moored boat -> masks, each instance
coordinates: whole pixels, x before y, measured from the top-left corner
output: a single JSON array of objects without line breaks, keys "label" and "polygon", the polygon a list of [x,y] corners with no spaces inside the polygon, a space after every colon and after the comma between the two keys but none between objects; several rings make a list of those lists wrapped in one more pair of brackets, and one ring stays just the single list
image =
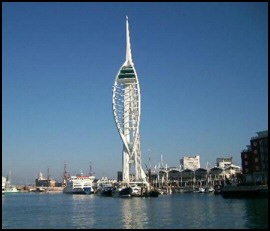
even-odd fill
[{"label": "moored boat", "polygon": [[215,185],[214,188],[214,195],[218,195],[222,193],[221,192],[222,185]]},{"label": "moored boat", "polygon": [[225,198],[263,198],[268,197],[268,185],[226,185],[221,188],[221,195]]},{"label": "moored boat", "polygon": [[82,173],[80,174],[75,175],[77,176],[72,176],[67,180],[67,184],[65,188],[63,189],[63,193],[68,194],[93,194],[94,192],[93,186],[93,182],[95,178],[95,176],[89,175],[83,175]]},{"label": "moored boat", "polygon": [[214,188],[212,186],[210,187],[205,188],[205,192],[210,192],[208,193],[214,192]]},{"label": "moored boat", "polygon": [[2,194],[6,193],[5,192],[6,181],[6,177],[3,177],[2,175]]},{"label": "moored boat", "polygon": [[102,196],[112,196],[114,188],[112,185],[113,184],[100,184],[98,188],[97,189],[96,194]]},{"label": "moored boat", "polygon": [[16,186],[11,183],[11,173],[8,174],[10,175],[6,177],[2,177],[2,194],[11,193],[16,193],[20,192],[17,188]]},{"label": "moored boat", "polygon": [[113,197],[130,198],[132,195],[132,188],[128,186],[123,186],[121,187],[117,187],[113,189],[112,194]]},{"label": "moored boat", "polygon": [[152,191],[151,189],[148,193],[148,197],[158,197],[160,193],[159,192],[158,190],[154,189]]},{"label": "moored boat", "polygon": [[13,185],[9,185],[5,187],[4,194],[9,193],[17,193],[20,191],[16,188],[17,187]]},{"label": "moored boat", "polygon": [[197,187],[199,188],[195,188],[193,191],[193,192],[198,193],[204,193],[205,192],[205,188],[201,187]]}]

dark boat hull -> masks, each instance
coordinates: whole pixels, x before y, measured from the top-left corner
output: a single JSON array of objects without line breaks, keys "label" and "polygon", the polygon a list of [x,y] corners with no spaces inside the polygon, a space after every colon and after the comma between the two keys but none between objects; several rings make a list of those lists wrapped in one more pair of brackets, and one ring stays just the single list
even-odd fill
[{"label": "dark boat hull", "polygon": [[152,190],[148,192],[148,197],[158,197],[159,196],[159,192],[156,190]]},{"label": "dark boat hull", "polygon": [[73,189],[69,188],[64,188],[63,193],[68,194],[82,194],[86,195],[93,194],[93,192],[91,188],[77,189],[78,188]]},{"label": "dark boat hull", "polygon": [[104,189],[101,191],[101,195],[104,196],[108,196],[108,197],[112,196],[113,190],[112,188],[108,189]]},{"label": "dark boat hull", "polygon": [[268,186],[226,186],[222,188],[221,193],[224,198],[268,198]]},{"label": "dark boat hull", "polygon": [[124,188],[119,191],[117,189],[113,190],[112,195],[116,197],[129,197],[127,198],[131,197],[132,192],[132,188],[131,187],[127,187],[125,188]]}]

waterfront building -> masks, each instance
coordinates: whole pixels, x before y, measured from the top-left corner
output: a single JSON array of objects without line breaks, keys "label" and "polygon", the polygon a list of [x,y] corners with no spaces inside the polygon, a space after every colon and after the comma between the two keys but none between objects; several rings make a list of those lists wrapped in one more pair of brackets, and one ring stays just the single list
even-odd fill
[{"label": "waterfront building", "polygon": [[255,182],[259,183],[268,184],[268,130],[263,131],[257,132],[257,136],[250,139],[250,145],[247,145],[247,149],[243,150],[241,153],[242,168],[242,172],[244,176],[244,180],[247,182]]},{"label": "waterfront building", "polygon": [[47,176],[46,178],[44,177],[42,172],[40,171],[38,174],[37,178],[35,179],[35,183],[36,187],[62,187],[62,183],[60,182],[58,182],[54,179],[52,179],[49,173],[49,167],[47,170]]},{"label": "waterfront building", "polygon": [[123,181],[122,171],[117,171],[117,182],[119,182]]},{"label": "waterfront building", "polygon": [[97,188],[104,186],[108,186],[112,187],[112,186],[116,185],[117,181],[114,179],[110,179],[107,177],[103,177],[105,176],[101,177],[101,179],[97,179],[95,183],[96,183]]},{"label": "waterfront building", "polygon": [[120,68],[117,74],[114,82],[112,98],[112,104],[113,114],[117,129],[123,143],[122,156],[122,178],[123,182],[129,183],[131,181],[130,176],[134,176],[134,181],[146,181],[146,174],[142,168],[141,161],[140,134],[139,127],[140,127],[141,105],[141,100],[140,87],[138,78],[132,58],[131,49],[128,18],[126,16],[126,60]]},{"label": "waterfront building", "polygon": [[188,169],[194,170],[200,168],[200,157],[201,156],[197,155],[193,157],[184,157],[181,159],[180,160],[180,165],[181,165],[183,170]]},{"label": "waterfront building", "polygon": [[48,177],[46,178],[44,178],[42,173],[41,170],[38,174],[38,176],[35,181],[36,182],[36,186],[39,187],[54,187],[56,184],[56,182],[53,178],[52,180],[48,174]]},{"label": "waterfront building", "polygon": [[198,155],[194,157],[183,157],[180,161],[180,167],[168,167],[166,164],[166,167],[159,167],[157,173],[152,175],[153,182],[157,185],[161,185],[161,187],[168,185],[178,187],[207,187],[207,185],[211,185],[222,184],[226,178],[233,181],[233,182],[237,182],[237,179],[241,173],[241,167],[233,164],[232,157],[228,158],[227,157],[217,158],[217,166],[210,168],[207,163],[206,168],[199,167],[200,165],[200,159]]},{"label": "waterfront building", "polygon": [[221,168],[222,170],[221,174],[224,176],[222,178],[232,179],[232,180],[239,174],[241,174],[241,167],[234,164],[233,163],[233,157],[223,157],[221,158],[217,158],[216,161],[216,166],[217,168]]},{"label": "waterfront building", "polygon": [[223,157],[221,158],[217,158],[216,161],[216,166],[221,168],[225,168],[230,166],[232,165],[233,157]]}]

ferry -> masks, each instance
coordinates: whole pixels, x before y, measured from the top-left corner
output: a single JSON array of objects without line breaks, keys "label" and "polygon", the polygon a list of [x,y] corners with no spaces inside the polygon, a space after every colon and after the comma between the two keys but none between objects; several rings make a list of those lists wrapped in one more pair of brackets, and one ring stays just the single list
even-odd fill
[{"label": "ferry", "polygon": [[95,181],[95,176],[91,175],[83,175],[82,173],[74,176],[70,176],[67,180],[67,184],[65,188],[63,189],[63,193],[68,194],[92,194],[94,193],[93,184],[94,179]]}]

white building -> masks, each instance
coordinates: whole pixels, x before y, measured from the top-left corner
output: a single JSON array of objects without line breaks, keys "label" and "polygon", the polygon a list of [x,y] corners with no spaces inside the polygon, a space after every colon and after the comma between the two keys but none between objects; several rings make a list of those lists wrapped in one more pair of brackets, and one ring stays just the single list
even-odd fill
[{"label": "white building", "polygon": [[232,157],[224,157],[220,158],[217,158],[216,161],[216,166],[222,168],[226,168],[232,165]]},{"label": "white building", "polygon": [[183,167],[180,169],[184,170],[186,169],[195,170],[199,168],[200,168],[200,156],[196,155],[198,156],[190,157],[184,157],[181,159],[180,160],[180,165]]}]

